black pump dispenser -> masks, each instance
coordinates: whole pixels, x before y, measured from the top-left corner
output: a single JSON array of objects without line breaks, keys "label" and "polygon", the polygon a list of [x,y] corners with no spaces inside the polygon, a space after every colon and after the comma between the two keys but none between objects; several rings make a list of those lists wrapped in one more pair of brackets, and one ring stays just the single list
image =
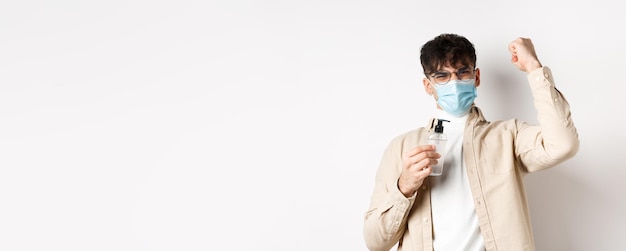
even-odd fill
[{"label": "black pump dispenser", "polygon": [[443,132],[444,131],[443,122],[451,122],[443,119],[437,119],[438,123],[435,127],[434,132],[429,132],[427,139],[427,144],[435,146],[435,151],[440,154],[440,157],[437,164],[431,166],[432,170],[429,176],[439,176],[443,174],[444,163],[446,147],[447,137]]},{"label": "black pump dispenser", "polygon": [[445,120],[445,122],[450,122],[449,120],[439,119],[437,119],[438,122],[436,126],[435,127],[435,133],[443,133],[444,128],[442,124]]}]

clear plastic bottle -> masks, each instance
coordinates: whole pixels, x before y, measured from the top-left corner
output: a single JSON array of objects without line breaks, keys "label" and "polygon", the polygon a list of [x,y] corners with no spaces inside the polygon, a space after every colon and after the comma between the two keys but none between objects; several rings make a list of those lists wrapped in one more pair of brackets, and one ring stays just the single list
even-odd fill
[{"label": "clear plastic bottle", "polygon": [[435,145],[437,154],[438,153],[441,155],[439,159],[437,164],[432,166],[432,171],[430,176],[438,176],[442,175],[443,171],[443,167],[446,149],[447,137],[444,133],[444,128],[442,124],[444,122],[451,122],[443,119],[437,119],[438,122],[433,132],[429,133],[428,138],[428,144]]}]

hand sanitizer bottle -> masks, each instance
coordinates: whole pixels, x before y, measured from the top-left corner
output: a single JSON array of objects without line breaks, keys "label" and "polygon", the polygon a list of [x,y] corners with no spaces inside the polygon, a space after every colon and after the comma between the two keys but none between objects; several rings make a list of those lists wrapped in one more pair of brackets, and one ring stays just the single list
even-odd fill
[{"label": "hand sanitizer bottle", "polygon": [[429,133],[428,138],[428,144],[435,145],[437,154],[438,153],[441,155],[436,165],[432,166],[432,171],[430,176],[438,176],[442,175],[443,171],[443,167],[447,140],[447,136],[443,133],[444,129],[442,124],[445,120],[445,122],[451,122],[443,119],[437,119],[438,122],[433,132]]}]

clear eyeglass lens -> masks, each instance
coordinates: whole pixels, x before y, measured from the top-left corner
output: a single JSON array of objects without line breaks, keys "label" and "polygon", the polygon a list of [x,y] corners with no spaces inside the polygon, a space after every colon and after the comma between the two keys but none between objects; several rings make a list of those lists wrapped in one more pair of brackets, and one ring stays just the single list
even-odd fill
[{"label": "clear eyeglass lens", "polygon": [[436,83],[438,84],[442,84],[448,82],[451,77],[451,74],[447,72],[439,72],[441,73],[436,73],[433,77]]},{"label": "clear eyeglass lens", "polygon": [[[444,84],[448,82],[451,78],[452,73],[443,71],[444,72],[437,72],[432,76],[436,83],[439,84]],[[468,69],[461,69],[454,74],[456,74],[458,79],[462,80],[466,80],[472,77],[472,70]]]},{"label": "clear eyeglass lens", "polygon": [[468,69],[462,69],[457,72],[457,77],[462,80],[469,79],[471,77],[472,73],[472,71]]}]

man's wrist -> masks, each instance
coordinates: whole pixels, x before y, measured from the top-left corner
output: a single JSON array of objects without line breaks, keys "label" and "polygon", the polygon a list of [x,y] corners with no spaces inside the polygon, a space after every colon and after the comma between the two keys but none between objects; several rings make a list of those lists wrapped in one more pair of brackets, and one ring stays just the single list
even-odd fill
[{"label": "man's wrist", "polygon": [[[398,179],[397,183],[397,187],[401,194],[402,193],[406,198],[410,198],[411,197],[416,193],[417,189],[413,189],[411,192],[411,189],[407,189],[403,190],[401,185],[400,183],[400,179]],[[410,190],[408,191],[404,192],[406,191],[404,190]]]},{"label": "man's wrist", "polygon": [[541,63],[537,61],[533,62],[529,62],[526,66],[526,72],[529,73],[542,67]]}]

